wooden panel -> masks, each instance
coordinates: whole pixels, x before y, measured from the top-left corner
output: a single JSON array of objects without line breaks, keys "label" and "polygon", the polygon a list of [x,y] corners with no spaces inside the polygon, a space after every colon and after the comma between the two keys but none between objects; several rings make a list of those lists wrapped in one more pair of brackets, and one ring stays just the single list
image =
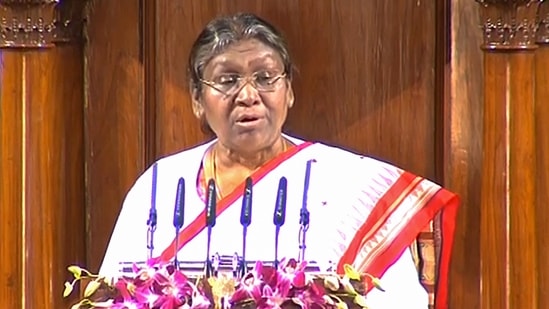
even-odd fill
[{"label": "wooden panel", "polygon": [[[514,55],[493,53],[486,56],[485,111],[483,185],[483,193],[481,215],[481,250],[483,303],[483,308],[515,308],[519,306],[534,308],[536,271],[534,237],[534,184],[532,180],[534,175],[533,144],[532,77],[531,79],[533,54],[520,54]],[[532,164],[522,164],[528,161]]]},{"label": "wooden panel", "polygon": [[66,46],[52,49],[46,52],[26,52],[24,57],[26,108],[24,115],[25,119],[26,135],[23,140],[25,144],[25,211],[23,220],[25,236],[25,296],[27,304],[42,304],[46,308],[59,308],[69,304],[62,299],[63,283],[67,275],[66,267],[72,263],[84,263],[84,231],[83,116],[83,88],[82,53],[80,47]]},{"label": "wooden panel", "polygon": [[2,83],[1,110],[2,148],[0,166],[2,181],[0,188],[2,225],[1,231],[2,283],[0,290],[2,304],[11,308],[28,308],[38,304],[44,308],[65,308],[69,301],[62,299],[63,283],[67,275],[66,265],[84,263],[84,217],[83,96],[82,51],[78,46],[68,46],[39,51],[2,51]]},{"label": "wooden panel", "polygon": [[440,127],[444,130],[443,143],[444,160],[441,165],[445,186],[459,195],[462,202],[458,214],[450,274],[449,308],[480,308],[480,239],[480,179],[482,160],[483,71],[481,45],[482,35],[479,29],[480,22],[476,2],[468,0],[450,1],[448,10],[449,20],[445,26],[439,25],[439,29],[447,33],[444,71],[445,85],[442,91],[445,103],[443,107],[443,121]]},{"label": "wooden panel", "polygon": [[89,22],[86,33],[89,41],[85,52],[87,67],[87,83],[86,130],[87,146],[86,157],[88,220],[88,265],[92,271],[97,271],[101,262],[123,199],[127,191],[144,168],[144,158],[145,146],[143,142],[144,131],[143,120],[144,109],[143,102],[143,70],[140,57],[140,4],[138,0],[120,0],[116,1],[91,1],[86,15]]},{"label": "wooden panel", "polygon": [[490,53],[485,56],[485,66],[484,153],[482,174],[481,235],[482,303],[482,308],[535,308],[537,288],[535,229],[535,184],[533,86],[533,53],[508,54],[504,53]]},{"label": "wooden panel", "polygon": [[22,223],[23,209],[23,183],[24,179],[23,170],[23,148],[21,144],[24,124],[22,115],[23,107],[21,103],[23,94],[22,83],[22,65],[23,57],[18,53],[7,51],[0,51],[0,58],[0,133],[0,217],[3,221],[0,225],[0,298],[4,307],[9,308],[23,308],[22,299],[22,290],[23,282],[22,273],[24,260],[23,255]]},{"label": "wooden panel", "polygon": [[540,6],[539,13],[539,19],[543,20],[538,31],[538,43],[539,47],[536,51],[535,75],[536,97],[536,129],[537,181],[537,211],[536,216],[537,220],[538,262],[540,260],[538,290],[538,308],[549,308],[549,267],[546,267],[546,262],[549,261],[549,238],[545,236],[547,232],[546,226],[549,221],[549,207],[547,207],[549,199],[549,134],[546,133],[549,131],[549,2],[545,1]]},{"label": "wooden panel", "polygon": [[351,148],[390,161],[419,174],[434,177],[434,3],[427,1],[420,2],[398,1],[333,1],[306,0],[262,1],[250,0],[205,2],[195,1],[157,1],[157,66],[156,71],[158,84],[157,107],[157,155],[161,156],[195,144],[204,139],[192,114],[185,76],[187,56],[193,41],[206,22],[217,15],[240,11],[254,12],[272,22],[286,34],[299,71],[295,80],[296,104],[290,112],[287,131],[309,139],[317,139]]}]

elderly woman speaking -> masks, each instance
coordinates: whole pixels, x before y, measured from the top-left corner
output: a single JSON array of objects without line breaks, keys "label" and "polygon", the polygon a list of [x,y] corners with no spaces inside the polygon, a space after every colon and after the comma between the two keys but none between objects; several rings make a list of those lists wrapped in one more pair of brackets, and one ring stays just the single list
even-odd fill
[{"label": "elderly woman speaking", "polygon": [[[177,259],[183,263],[209,266],[208,257],[215,253],[217,268],[220,257],[229,256],[236,264],[257,261],[278,262],[282,257],[310,261],[318,272],[341,272],[345,263],[380,278],[385,291],[372,290],[366,297],[372,308],[427,308],[428,294],[419,281],[418,273],[409,248],[423,228],[439,213],[454,215],[459,200],[456,195],[427,180],[380,161],[319,143],[307,142],[282,133],[282,127],[294,102],[292,83],[292,62],[285,41],[272,25],[252,14],[239,14],[210,21],[193,44],[188,63],[189,82],[194,114],[216,138],[204,144],[160,159],[141,175],[127,195],[110,241],[100,272],[106,275],[119,275],[123,263],[143,261],[152,258],[159,262]],[[439,283],[446,279],[453,229],[453,218],[442,223],[445,240],[441,249]],[[446,287],[440,284],[437,307],[445,308]],[[144,224],[148,219],[151,228],[147,230]]]}]

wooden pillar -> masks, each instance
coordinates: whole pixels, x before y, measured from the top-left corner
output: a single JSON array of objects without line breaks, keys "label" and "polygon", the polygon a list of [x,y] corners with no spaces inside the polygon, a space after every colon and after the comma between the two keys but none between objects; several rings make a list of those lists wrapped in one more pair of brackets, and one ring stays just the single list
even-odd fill
[{"label": "wooden pillar", "polygon": [[83,262],[85,253],[83,131],[83,77],[82,42],[78,39],[80,26],[77,14],[82,4],[76,1],[26,0],[0,0],[0,133],[0,300],[2,308],[67,308],[67,303],[62,298],[63,282],[70,277],[65,268],[70,264]]},{"label": "wooden pillar", "polygon": [[538,308],[549,308],[549,267],[547,264],[549,261],[549,239],[547,236],[547,224],[549,221],[549,117],[549,2],[546,1],[541,3],[538,12],[539,27],[537,31],[537,43],[538,47],[535,57],[535,74],[536,82],[535,86],[536,94],[536,144],[537,166],[537,209],[536,217],[538,221],[537,229],[539,273],[539,281],[538,291],[539,295]]},{"label": "wooden pillar", "polygon": [[481,308],[537,308],[537,285],[536,226],[535,153],[534,80],[535,76],[534,63],[536,15],[540,0],[479,0],[484,42],[482,48],[484,52],[484,101],[483,158],[481,188],[481,228],[480,232],[481,246],[480,258],[481,266]]},{"label": "wooden pillar", "polygon": [[443,171],[444,175],[444,186],[460,195],[461,202],[456,223],[456,231],[450,273],[448,308],[480,308],[480,206],[481,193],[480,180],[482,161],[483,85],[482,53],[478,50],[483,40],[479,27],[479,14],[476,2],[469,0],[437,1],[438,2],[447,2],[449,19],[447,26],[439,27],[439,31],[448,32],[448,37],[442,45],[446,48],[444,68],[445,88],[443,92],[444,100],[442,106],[443,111],[444,151]]}]

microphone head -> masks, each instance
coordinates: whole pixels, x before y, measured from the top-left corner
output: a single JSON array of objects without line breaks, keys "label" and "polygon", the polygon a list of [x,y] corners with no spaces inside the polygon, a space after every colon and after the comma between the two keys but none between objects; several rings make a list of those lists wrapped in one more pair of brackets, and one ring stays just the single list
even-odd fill
[{"label": "microphone head", "polygon": [[214,179],[210,179],[208,183],[207,189],[206,204],[205,215],[206,213],[206,225],[207,227],[211,227],[215,226],[216,220],[216,206],[217,198],[216,187]]},{"label": "microphone head", "polygon": [[278,191],[277,192],[277,196],[274,213],[273,220],[274,225],[280,227],[285,223],[286,209],[287,182],[287,180],[285,177],[281,177],[279,181]]},{"label": "microphone head", "polygon": [[184,205],[185,187],[185,183],[183,178],[181,177],[178,182],[177,188],[175,205],[174,210],[173,224],[176,229],[178,229],[182,228],[184,219]]},{"label": "microphone head", "polygon": [[240,219],[240,223],[244,226],[249,226],[251,223],[251,219],[252,211],[251,206],[252,208],[252,190],[253,182],[250,176],[246,178],[244,192],[242,202],[241,214]]}]

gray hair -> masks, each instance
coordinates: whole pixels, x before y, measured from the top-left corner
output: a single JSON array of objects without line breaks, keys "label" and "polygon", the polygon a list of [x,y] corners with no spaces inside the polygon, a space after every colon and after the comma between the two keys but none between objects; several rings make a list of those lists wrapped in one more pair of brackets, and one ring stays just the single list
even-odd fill
[{"label": "gray hair", "polygon": [[191,93],[196,89],[199,93],[201,89],[200,79],[203,78],[203,70],[212,58],[221,53],[229,46],[240,41],[248,39],[256,39],[260,41],[278,52],[283,61],[284,69],[288,79],[292,79],[292,70],[293,66],[288,49],[287,44],[281,33],[272,25],[254,14],[246,13],[239,13],[234,15],[221,17],[214,19],[207,24],[194,43],[191,50],[188,61],[188,70],[189,86]]}]

